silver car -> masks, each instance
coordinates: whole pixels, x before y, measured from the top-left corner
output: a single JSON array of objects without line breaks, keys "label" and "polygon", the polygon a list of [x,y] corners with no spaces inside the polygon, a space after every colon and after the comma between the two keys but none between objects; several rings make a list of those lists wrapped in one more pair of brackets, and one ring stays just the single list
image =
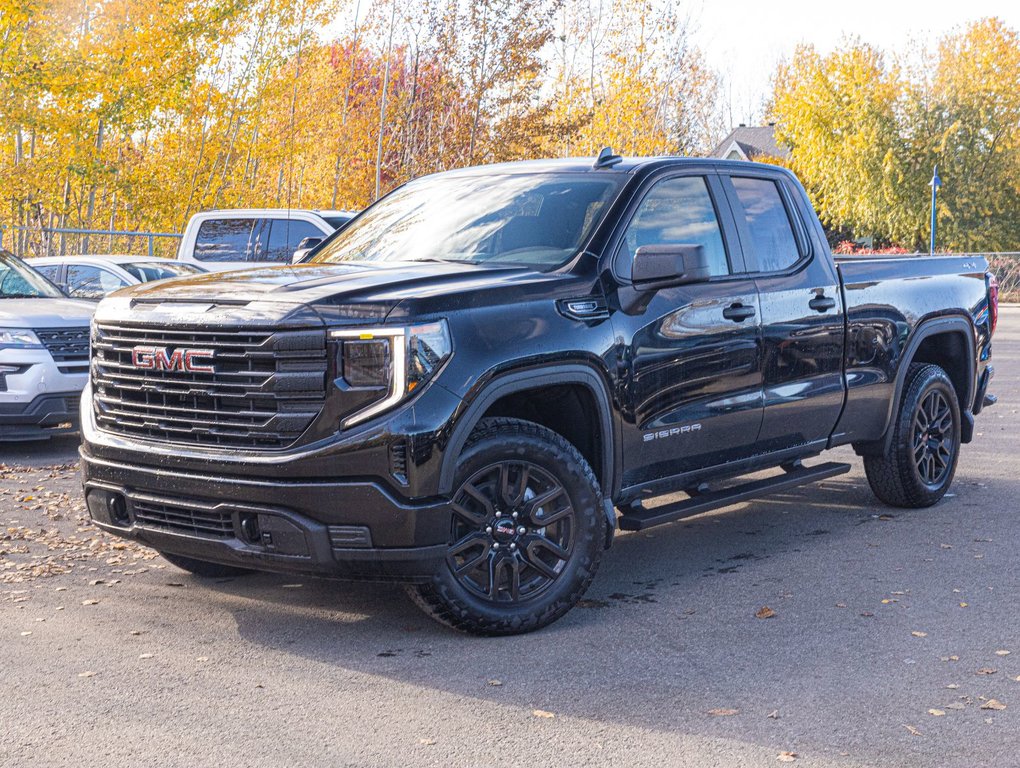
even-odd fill
[{"label": "silver car", "polygon": [[0,251],[0,440],[22,440],[43,438],[77,430],[79,398],[88,378],[90,321],[96,304],[67,298],[58,288],[9,252]]}]

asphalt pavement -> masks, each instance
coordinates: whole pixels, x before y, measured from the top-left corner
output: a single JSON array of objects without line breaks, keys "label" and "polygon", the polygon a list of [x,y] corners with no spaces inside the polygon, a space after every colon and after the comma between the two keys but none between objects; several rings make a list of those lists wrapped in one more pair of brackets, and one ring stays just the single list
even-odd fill
[{"label": "asphalt pavement", "polygon": [[102,534],[88,524],[78,488],[75,439],[0,446],[0,766],[518,766],[654,765],[659,766],[1020,766],[1020,470],[1017,465],[1020,391],[1020,309],[1004,309],[993,352],[999,403],[979,417],[976,439],[964,449],[951,495],[931,510],[883,508],[870,494],[859,459],[847,448],[825,457],[853,462],[851,474],[643,533],[619,535],[583,603],[555,625],[531,635],[493,640],[464,636],[433,623],[415,609],[398,586],[331,582],[267,575],[204,582],[168,565],[152,552]]}]

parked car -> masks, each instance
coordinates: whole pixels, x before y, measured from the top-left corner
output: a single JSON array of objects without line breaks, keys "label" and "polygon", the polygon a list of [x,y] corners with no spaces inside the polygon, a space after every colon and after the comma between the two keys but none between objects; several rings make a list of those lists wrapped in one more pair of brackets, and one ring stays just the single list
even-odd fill
[{"label": "parked car", "polygon": [[[801,463],[835,446],[853,445],[879,500],[898,507],[936,504],[951,486],[961,448],[975,436],[975,417],[987,406],[998,291],[981,256],[833,257],[804,190],[789,170],[762,164],[680,158],[622,159],[605,150],[597,159],[515,163],[447,172],[406,183],[318,247],[308,263],[129,288],[101,302],[96,315],[91,390],[83,405],[83,477],[88,509],[100,528],[150,545],[176,565],[204,577],[259,570],[408,581],[413,601],[441,622],[482,635],[530,631],[560,618],[585,592],[616,529],[639,530],[844,473],[849,463]],[[202,313],[182,315],[180,303],[202,305]],[[653,499],[680,491],[687,497],[648,505]]]},{"label": "parked car", "polygon": [[145,282],[201,273],[208,270],[200,266],[182,263],[175,260],[126,255],[84,255],[78,256],[43,257],[28,260],[29,265],[63,290],[70,297],[97,301],[109,293],[120,288]]},{"label": "parked car", "polygon": [[176,259],[184,263],[197,264],[213,271],[221,271],[244,268],[256,264],[290,264],[299,249],[309,250],[353,218],[357,214],[346,211],[320,211],[285,209],[238,209],[206,211],[192,216],[183,234]]},{"label": "parked car", "polygon": [[96,304],[69,299],[54,285],[9,252],[0,250],[0,440],[20,440],[44,438],[77,430],[80,394],[88,378],[89,354],[89,323]]}]

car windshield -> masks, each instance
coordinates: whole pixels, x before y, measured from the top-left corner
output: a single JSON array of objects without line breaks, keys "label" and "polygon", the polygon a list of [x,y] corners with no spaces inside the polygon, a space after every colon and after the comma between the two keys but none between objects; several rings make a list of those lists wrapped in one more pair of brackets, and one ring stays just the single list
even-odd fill
[{"label": "car windshield", "polygon": [[45,278],[11,253],[6,251],[0,251],[0,298],[61,298],[65,295]]},{"label": "car windshield", "polygon": [[120,263],[120,267],[142,282],[146,282],[200,273],[205,271],[191,265],[170,261],[162,262],[142,262]]},{"label": "car windshield", "polygon": [[428,177],[409,183],[385,197],[325,243],[311,261],[317,263],[364,261],[447,261],[494,265],[515,265],[554,269],[574,256],[601,219],[622,183],[622,175],[609,172],[597,175],[590,173],[545,173],[489,175],[457,175]]}]

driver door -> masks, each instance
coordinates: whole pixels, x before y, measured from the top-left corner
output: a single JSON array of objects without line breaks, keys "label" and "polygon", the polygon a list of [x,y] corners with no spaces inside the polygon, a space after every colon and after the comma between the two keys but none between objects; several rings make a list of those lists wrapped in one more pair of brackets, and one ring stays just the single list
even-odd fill
[{"label": "driver door", "polygon": [[701,245],[709,259],[711,276],[705,281],[656,290],[637,304],[624,298],[634,288],[622,286],[620,309],[612,317],[619,352],[620,397],[625,423],[623,439],[624,487],[635,486],[752,455],[763,418],[763,398],[760,307],[755,282],[744,274],[742,255],[725,196],[717,176],[703,172],[672,175],[654,182],[647,190],[633,214],[618,246],[615,270],[626,281],[636,250],[645,245]]}]

